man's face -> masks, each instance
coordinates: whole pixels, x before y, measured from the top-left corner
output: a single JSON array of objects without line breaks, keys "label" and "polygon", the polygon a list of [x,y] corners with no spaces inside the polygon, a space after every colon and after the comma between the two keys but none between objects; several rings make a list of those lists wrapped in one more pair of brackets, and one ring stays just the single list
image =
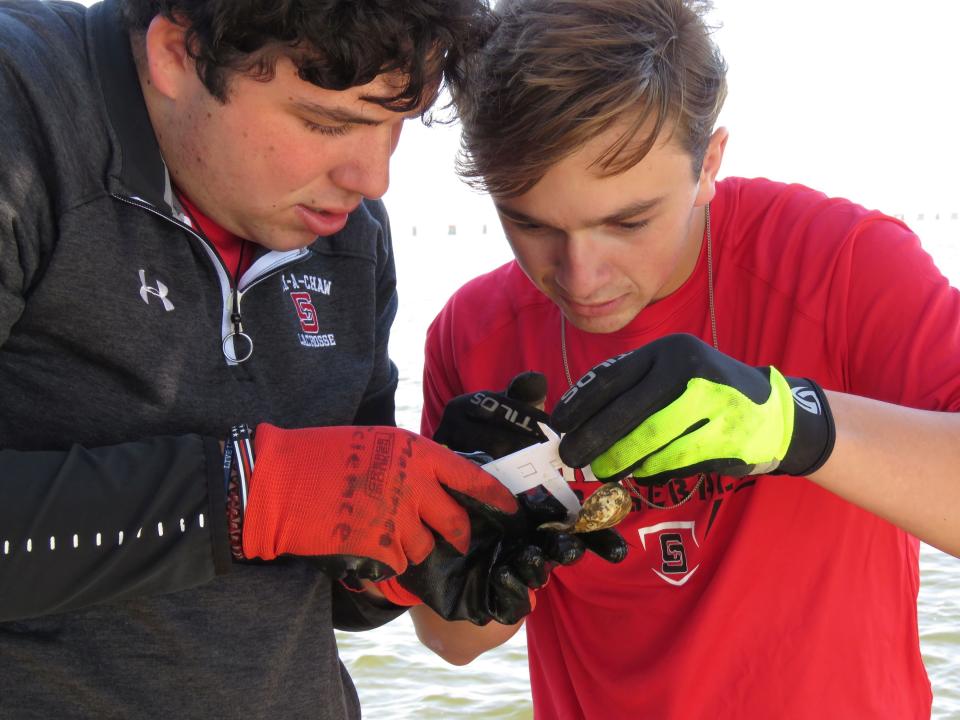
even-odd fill
[{"label": "man's face", "polygon": [[494,198],[506,235],[521,267],[535,285],[559,306],[567,320],[581,330],[598,333],[612,333],[626,326],[645,307],[677,290],[692,272],[700,250],[703,228],[703,205],[713,197],[715,170],[711,163],[720,164],[712,148],[718,143],[720,156],[727,133],[720,129],[714,137],[699,180],[693,176],[691,157],[673,142],[659,142],[642,161],[619,175],[603,177],[590,165],[618,136],[617,128],[595,138],[573,155],[555,164],[531,190],[514,198]]},{"label": "man's face", "polygon": [[182,74],[172,106],[157,134],[174,182],[206,215],[233,233],[271,249],[288,250],[308,245],[318,236],[330,235],[341,229],[362,198],[380,198],[388,188],[388,160],[396,147],[405,118],[419,113],[400,114],[359,99],[363,96],[390,97],[396,93],[396,77],[380,76],[368,85],[337,91],[324,90],[298,78],[292,61],[280,58],[273,81],[261,82],[237,73],[231,80],[226,104],[220,103],[207,92],[194,71]]}]

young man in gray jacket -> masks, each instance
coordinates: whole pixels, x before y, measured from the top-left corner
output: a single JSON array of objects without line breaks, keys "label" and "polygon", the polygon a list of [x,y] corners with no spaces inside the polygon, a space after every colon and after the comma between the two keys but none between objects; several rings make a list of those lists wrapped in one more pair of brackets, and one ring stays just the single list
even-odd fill
[{"label": "young man in gray jacket", "polygon": [[109,0],[96,6],[4,0],[0,7],[0,518],[0,713],[4,717],[358,717],[357,693],[338,658],[332,627],[363,629],[382,624],[421,599],[450,619],[518,618],[529,610],[528,586],[542,583],[550,548],[539,548],[512,496],[472,463],[393,424],[397,371],[386,351],[397,302],[392,243],[381,197],[403,121],[429,108],[442,81],[455,81],[457,61],[484,21],[484,6],[476,0],[266,2],[262,0]]}]

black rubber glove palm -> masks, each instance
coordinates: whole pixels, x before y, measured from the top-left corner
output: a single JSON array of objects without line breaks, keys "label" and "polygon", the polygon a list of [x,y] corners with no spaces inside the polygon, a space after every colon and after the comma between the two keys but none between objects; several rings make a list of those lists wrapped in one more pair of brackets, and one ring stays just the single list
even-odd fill
[{"label": "black rubber glove palm", "polygon": [[[553,566],[571,564],[578,561],[587,549],[611,562],[618,562],[626,556],[625,541],[612,529],[580,534],[537,529],[542,523],[561,521],[566,517],[566,508],[546,492],[537,490],[517,497],[522,510],[510,518],[509,528],[504,526],[500,517],[493,514],[469,497],[453,492],[458,501],[466,507],[471,517],[471,547],[463,556],[441,540],[425,562],[411,567],[397,578],[397,582],[447,619],[466,619],[481,625],[492,619],[504,624],[516,623],[532,610],[530,591],[544,586]],[[476,505],[476,513],[469,509]]]},{"label": "black rubber glove palm", "polygon": [[467,620],[481,626],[492,620],[505,624],[513,624],[533,610],[530,589],[541,586],[547,577],[546,563],[540,549],[528,544],[528,529],[533,521],[522,505],[518,512],[507,517],[494,514],[468,496],[452,491],[452,495],[467,511],[470,521],[470,546],[463,554],[438,535],[433,550],[423,562],[411,565],[397,577],[380,584],[380,588],[386,597],[396,603],[410,605],[421,601],[446,620]]},{"label": "black rubber glove palm", "polygon": [[[579,535],[535,528],[541,523],[564,519],[567,510],[553,498],[519,497],[521,510],[504,525],[503,517],[493,514],[469,497],[453,492],[454,497],[467,509],[471,520],[471,544],[467,552],[462,554],[438,536],[434,550],[422,563],[410,565],[405,572],[380,585],[386,597],[400,604],[415,604],[419,599],[446,620],[467,620],[481,626],[493,620],[503,624],[514,624],[531,612],[533,605],[532,590],[543,587],[554,564],[568,565],[581,558],[586,547],[614,562],[625,557],[625,543],[616,531],[605,530]],[[396,585],[401,587],[407,598],[398,593]]]}]

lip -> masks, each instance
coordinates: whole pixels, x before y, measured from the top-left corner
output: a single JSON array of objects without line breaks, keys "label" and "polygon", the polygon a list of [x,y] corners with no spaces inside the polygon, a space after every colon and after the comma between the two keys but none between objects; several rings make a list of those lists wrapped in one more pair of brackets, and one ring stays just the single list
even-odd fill
[{"label": "lip", "polygon": [[328,210],[324,209],[318,210],[302,205],[296,205],[295,210],[306,229],[318,236],[330,236],[343,229],[347,222],[352,208],[347,210]]},{"label": "lip", "polygon": [[602,317],[616,312],[619,308],[623,299],[619,297],[611,300],[599,303],[579,303],[568,298],[563,298],[563,303],[572,314],[586,318],[591,318]]}]

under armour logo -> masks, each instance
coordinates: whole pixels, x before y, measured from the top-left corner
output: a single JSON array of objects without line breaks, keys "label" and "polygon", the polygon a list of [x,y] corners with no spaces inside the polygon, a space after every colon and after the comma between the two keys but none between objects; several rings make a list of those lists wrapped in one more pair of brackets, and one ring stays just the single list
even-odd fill
[{"label": "under armour logo", "polygon": [[818,415],[822,413],[820,402],[818,397],[814,390],[809,387],[791,387],[791,392],[796,403],[801,408],[811,414]]},{"label": "under armour logo", "polygon": [[164,308],[167,312],[174,310],[174,305],[167,297],[169,291],[166,285],[158,279],[156,288],[147,285],[145,275],[145,269],[139,269],[139,277],[141,282],[140,295],[145,303],[149,304],[149,296],[152,295],[160,299]]}]

